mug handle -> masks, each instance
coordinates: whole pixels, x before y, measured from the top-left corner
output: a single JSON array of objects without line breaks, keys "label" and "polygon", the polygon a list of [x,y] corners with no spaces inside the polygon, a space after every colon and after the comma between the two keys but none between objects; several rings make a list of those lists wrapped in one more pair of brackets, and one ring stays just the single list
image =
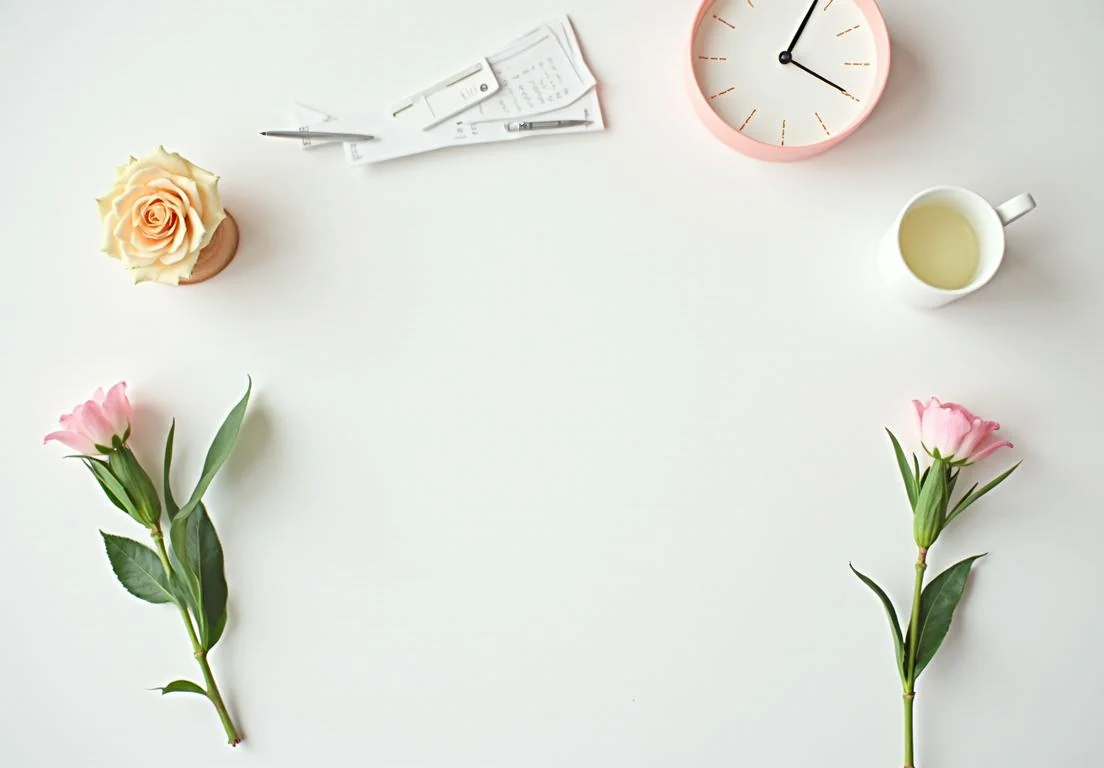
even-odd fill
[{"label": "mug handle", "polygon": [[1034,198],[1029,194],[1024,193],[1017,196],[996,207],[995,210],[1003,226],[1007,226],[1014,221],[1033,210],[1036,206]]}]

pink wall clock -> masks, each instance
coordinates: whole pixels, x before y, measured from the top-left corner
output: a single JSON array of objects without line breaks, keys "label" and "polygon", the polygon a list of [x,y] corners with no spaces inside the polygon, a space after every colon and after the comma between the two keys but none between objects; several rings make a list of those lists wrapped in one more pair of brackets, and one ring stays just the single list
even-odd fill
[{"label": "pink wall clock", "polygon": [[760,160],[789,161],[805,159],[830,149],[855,131],[870,115],[884,91],[890,68],[890,45],[886,24],[874,0],[703,0],[695,19],[687,69],[691,99],[700,118],[715,136],[734,149]]}]

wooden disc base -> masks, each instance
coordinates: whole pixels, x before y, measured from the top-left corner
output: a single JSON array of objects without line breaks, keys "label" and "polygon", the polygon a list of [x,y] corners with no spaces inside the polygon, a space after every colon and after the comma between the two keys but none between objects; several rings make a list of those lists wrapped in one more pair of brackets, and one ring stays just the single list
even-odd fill
[{"label": "wooden disc base", "polygon": [[179,285],[192,285],[206,281],[220,273],[234,259],[239,241],[239,231],[236,221],[227,209],[224,220],[220,223],[208,245],[202,249],[190,276],[179,281]]}]

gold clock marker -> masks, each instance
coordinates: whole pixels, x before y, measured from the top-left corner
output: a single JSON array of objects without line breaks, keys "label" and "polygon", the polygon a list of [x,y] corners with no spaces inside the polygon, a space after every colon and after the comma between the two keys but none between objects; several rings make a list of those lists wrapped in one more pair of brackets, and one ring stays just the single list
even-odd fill
[{"label": "gold clock marker", "polygon": [[861,25],[856,25],[852,27],[844,30],[836,35],[837,37],[841,37],[847,34],[852,31],[859,29]]},{"label": "gold clock marker", "polygon": [[826,134],[830,136],[830,132],[818,112],[814,112],[817,120],[822,128]]},{"label": "gold clock marker", "polygon": [[730,87],[717,93],[709,97],[712,100],[718,98],[716,97],[722,96],[734,90],[734,87]]},{"label": "gold clock marker", "polygon": [[831,6],[834,1],[835,0],[828,0],[828,1],[825,5],[822,10],[825,11]]},{"label": "gold clock marker", "polygon": [[727,57],[716,57],[704,56],[698,55],[698,59],[702,60],[717,61],[727,61]]},{"label": "gold clock marker", "polygon": [[785,146],[785,137],[786,121],[787,120],[783,119],[781,125],[781,129],[780,146]]},{"label": "gold clock marker", "polygon": [[713,15],[712,18],[723,24],[727,26],[731,29],[735,29],[735,26],[725,19],[716,15]]},{"label": "gold clock marker", "polygon": [[844,62],[843,66],[852,67],[867,67],[871,66],[870,62]]},{"label": "gold clock marker", "polygon": [[843,95],[844,95],[849,98],[858,103],[860,100],[848,92],[846,91],[842,91]]},{"label": "gold clock marker", "polygon": [[755,115],[757,112],[757,108],[753,108],[751,112],[743,122],[738,130],[742,132],[746,126]]}]

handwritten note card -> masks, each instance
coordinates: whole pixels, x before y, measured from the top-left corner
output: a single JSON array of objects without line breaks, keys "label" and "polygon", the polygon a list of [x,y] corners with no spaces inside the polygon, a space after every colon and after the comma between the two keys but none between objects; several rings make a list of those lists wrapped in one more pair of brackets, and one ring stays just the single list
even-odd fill
[{"label": "handwritten note card", "polygon": [[[378,137],[374,141],[345,143],[346,160],[353,165],[363,165],[454,146],[516,140],[541,135],[562,135],[604,130],[604,125],[594,77],[586,64],[568,16],[561,16],[532,30],[487,59],[500,85],[499,91],[489,98],[427,130],[415,130],[399,121],[386,108],[352,119],[322,123],[318,118],[327,114],[302,107],[297,108],[297,116],[305,129],[362,132]],[[586,121],[585,125],[554,129],[514,132],[505,129],[508,122],[529,119]]]}]

